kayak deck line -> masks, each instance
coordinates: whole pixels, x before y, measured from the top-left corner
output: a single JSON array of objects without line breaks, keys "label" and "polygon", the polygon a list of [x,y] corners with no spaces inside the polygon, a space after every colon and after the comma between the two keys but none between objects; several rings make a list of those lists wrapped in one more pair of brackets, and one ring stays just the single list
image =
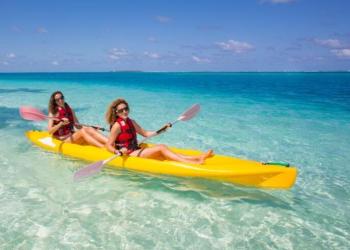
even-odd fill
[{"label": "kayak deck line", "polygon": [[[108,162],[109,167],[114,168],[123,168],[140,172],[144,172],[156,174],[177,176],[182,177],[188,177],[201,178],[232,183],[240,185],[255,187],[285,189],[290,188],[294,185],[297,175],[297,170],[294,166],[287,167],[276,165],[268,165],[261,162],[236,158],[228,156],[219,155],[215,155],[205,160],[204,164],[200,165],[196,164],[190,164],[160,159],[152,159],[128,156],[122,156]],[[87,145],[81,145],[63,142],[52,137],[45,131],[27,131],[26,136],[32,143],[46,150],[67,156],[91,162],[104,160],[114,155],[105,149]],[[187,149],[181,149],[170,147],[173,151],[189,155],[197,155],[201,153],[200,151]],[[142,147],[149,147],[153,144],[143,143]]]}]

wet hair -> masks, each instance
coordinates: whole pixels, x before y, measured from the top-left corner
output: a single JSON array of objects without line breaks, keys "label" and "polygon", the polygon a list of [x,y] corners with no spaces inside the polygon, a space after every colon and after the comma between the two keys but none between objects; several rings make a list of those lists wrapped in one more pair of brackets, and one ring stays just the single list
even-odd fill
[{"label": "wet hair", "polygon": [[[58,106],[55,99],[55,95],[57,94],[61,94],[62,97],[63,95],[64,94],[60,91],[56,91],[51,94],[48,106],[48,111],[52,114],[54,115],[57,114],[58,110]],[[65,104],[66,106],[66,103]]]},{"label": "wet hair", "polygon": [[106,120],[109,125],[113,125],[116,121],[118,117],[117,112],[116,114],[117,107],[121,104],[125,104],[129,109],[129,106],[126,100],[124,99],[119,98],[119,99],[114,100],[109,106],[108,108],[105,116]]}]

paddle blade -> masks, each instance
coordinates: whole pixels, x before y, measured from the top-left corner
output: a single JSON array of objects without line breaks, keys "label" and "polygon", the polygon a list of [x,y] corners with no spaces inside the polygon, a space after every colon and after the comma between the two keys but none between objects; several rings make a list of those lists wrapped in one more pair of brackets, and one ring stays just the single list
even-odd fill
[{"label": "paddle blade", "polygon": [[78,181],[82,179],[96,174],[101,171],[102,167],[103,169],[104,161],[98,161],[83,168],[79,170],[75,173],[73,179],[75,180],[73,181]]},{"label": "paddle blade", "polygon": [[37,121],[42,121],[48,118],[47,117],[47,116],[39,110],[35,108],[31,107],[30,107],[23,106],[19,108],[19,112],[22,118],[26,120]]},{"label": "paddle blade", "polygon": [[195,116],[200,110],[200,105],[198,104],[196,104],[194,105],[182,114],[181,115],[178,119],[178,120],[185,121],[189,120]]}]

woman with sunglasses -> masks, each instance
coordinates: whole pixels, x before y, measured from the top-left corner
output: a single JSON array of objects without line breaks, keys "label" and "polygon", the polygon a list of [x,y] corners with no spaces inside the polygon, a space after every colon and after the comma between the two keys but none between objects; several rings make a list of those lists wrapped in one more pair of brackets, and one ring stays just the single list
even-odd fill
[{"label": "woman with sunglasses", "polygon": [[[63,93],[60,91],[56,91],[50,96],[48,111],[49,109],[49,117],[54,117],[58,119],[49,119],[48,128],[48,132],[58,139],[67,142],[81,144],[85,144],[85,143],[99,147],[105,147],[106,141],[107,143],[107,138],[94,129],[90,127],[85,127],[80,125],[76,116],[74,112],[69,105],[65,102]],[[73,129],[76,128],[77,130]]]},{"label": "woman with sunglasses", "polygon": [[131,156],[136,156],[146,158],[156,158],[160,157],[165,159],[187,163],[198,164],[204,164],[205,159],[213,155],[213,151],[211,150],[198,156],[189,156],[173,152],[165,145],[161,144],[142,149],[138,146],[136,134],[139,134],[145,137],[153,136],[155,132],[145,130],[141,127],[133,120],[128,117],[129,113],[129,104],[123,99],[117,99],[110,104],[106,114],[106,120],[110,125],[111,131],[106,146],[109,151],[117,154],[127,154]]}]

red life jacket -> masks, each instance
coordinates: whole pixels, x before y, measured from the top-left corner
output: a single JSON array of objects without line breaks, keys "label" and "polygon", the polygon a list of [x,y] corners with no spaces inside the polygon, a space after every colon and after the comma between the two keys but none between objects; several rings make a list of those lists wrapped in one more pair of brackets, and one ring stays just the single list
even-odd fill
[{"label": "red life jacket", "polygon": [[[58,107],[57,118],[59,119],[66,118],[68,119],[70,123],[59,128],[54,134],[55,137],[60,137],[68,135],[74,132],[74,118],[73,113],[69,105],[65,103],[65,108],[59,107],[61,106]],[[60,121],[53,120],[53,125],[55,125],[59,123]]]},{"label": "red life jacket", "polygon": [[123,118],[118,117],[116,122],[119,124],[121,131],[117,136],[116,140],[115,141],[115,145],[116,149],[120,149],[124,147],[128,149],[128,154],[129,154],[139,148],[138,146],[137,139],[136,130],[131,120],[132,119],[127,118],[126,120],[121,119]]}]

